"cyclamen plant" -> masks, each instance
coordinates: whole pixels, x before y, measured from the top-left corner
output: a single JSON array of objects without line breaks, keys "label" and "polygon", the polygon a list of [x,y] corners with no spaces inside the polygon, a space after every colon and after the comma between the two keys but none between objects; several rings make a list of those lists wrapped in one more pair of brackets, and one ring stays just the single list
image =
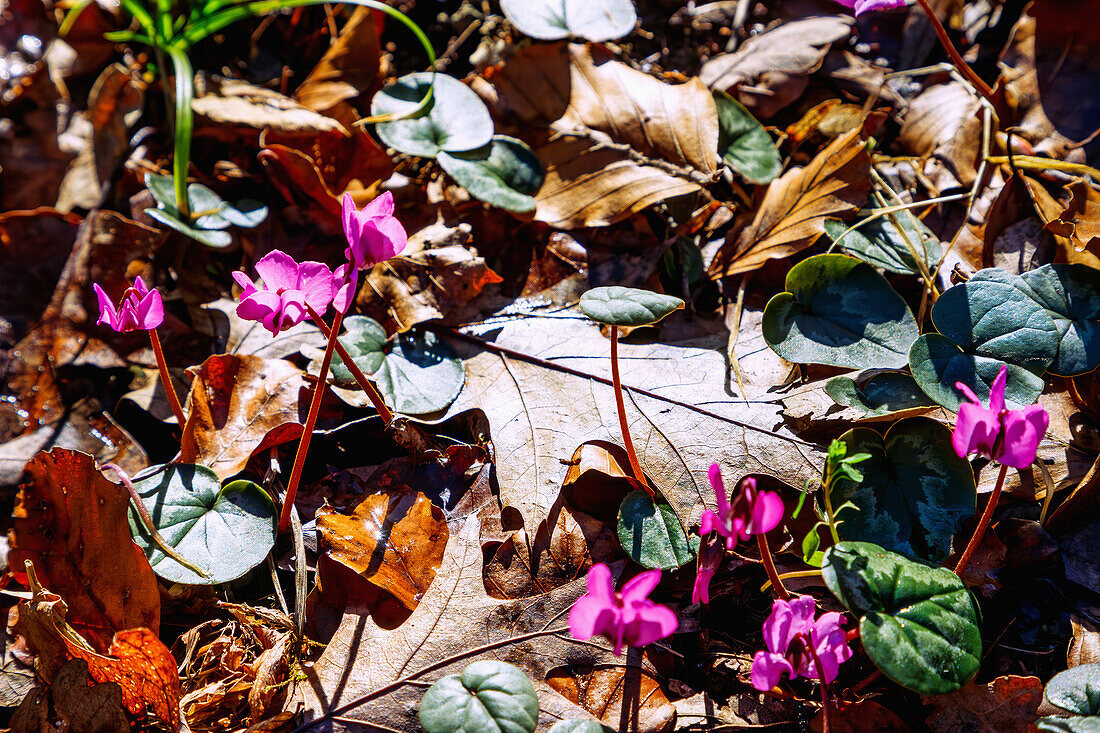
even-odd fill
[{"label": "cyclamen plant", "polygon": [[822,613],[815,621],[816,601],[810,596],[799,596],[789,601],[781,599],[774,600],[771,613],[764,623],[763,632],[767,651],[758,651],[754,657],[751,672],[751,682],[756,689],[766,691],[774,688],[785,675],[791,679],[798,677],[820,680],[825,686],[835,680],[841,664],[852,657],[845,631],[842,627],[844,616],[836,612]]},{"label": "cyclamen plant", "polygon": [[570,610],[569,625],[573,637],[584,640],[602,634],[614,643],[614,654],[621,655],[623,645],[641,647],[671,635],[678,628],[678,621],[674,612],[666,606],[651,601],[648,597],[660,582],[661,570],[652,570],[641,573],[625,583],[621,591],[615,591],[610,568],[605,564],[592,565],[587,576],[587,593],[576,601]]}]

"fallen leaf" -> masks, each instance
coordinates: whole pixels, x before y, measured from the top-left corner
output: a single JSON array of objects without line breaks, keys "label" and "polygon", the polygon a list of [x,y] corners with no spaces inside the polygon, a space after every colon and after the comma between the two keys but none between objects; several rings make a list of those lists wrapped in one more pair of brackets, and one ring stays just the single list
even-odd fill
[{"label": "fallen leaf", "polygon": [[837,138],[803,168],[792,168],[770,184],[752,223],[740,232],[732,231],[709,269],[712,278],[756,270],[769,259],[789,256],[806,248],[824,233],[824,219],[831,217],[851,218],[868,194],[870,160],[861,128],[855,129]]},{"label": "fallen leaf", "polygon": [[910,102],[898,138],[898,145],[908,153],[926,159],[924,174],[941,190],[974,184],[981,153],[981,134],[982,128],[979,102],[966,86],[957,81],[929,87]]},{"label": "fallen leaf", "polygon": [[[909,725],[894,713],[873,700],[864,700],[848,704],[838,701],[836,709],[832,711],[830,732],[835,733],[877,733],[881,731],[893,731],[897,733],[904,733],[910,730]],[[819,733],[824,730],[823,715],[819,713],[810,723],[810,730],[814,733]]]},{"label": "fallen leaf", "polygon": [[436,576],[448,538],[448,529],[441,510],[421,493],[397,492],[378,492],[367,496],[350,514],[342,514],[327,504],[316,511],[319,586],[326,601],[342,607],[346,602],[369,606],[377,603],[378,590],[393,597],[405,609],[413,612]]},{"label": "fallen leaf", "polygon": [[749,39],[734,54],[720,54],[705,63],[700,72],[700,78],[708,87],[732,93],[759,118],[767,119],[800,97],[808,85],[808,75],[820,66],[832,43],[848,36],[853,24],[852,19],[839,14],[804,18],[785,23]]},{"label": "fallen leaf", "polygon": [[236,80],[214,78],[209,80],[205,89],[197,89],[192,104],[195,116],[195,135],[238,142],[242,134],[258,135],[261,131],[272,129],[287,134],[311,136],[333,131],[344,134],[347,130],[336,120],[309,109],[289,98],[274,91]]},{"label": "fallen leaf", "polygon": [[10,533],[9,563],[18,581],[28,583],[24,563],[31,560],[40,578],[58,593],[70,610],[69,623],[101,652],[107,649],[115,632],[141,627],[158,631],[160,618],[160,599],[155,576],[142,550],[132,541],[126,515],[131,497],[123,487],[108,480],[97,470],[93,457],[61,447],[38,455],[28,464],[26,483],[22,486],[13,515],[14,526]]},{"label": "fallen leaf", "polygon": [[188,416],[181,440],[181,462],[196,463],[211,468],[224,480],[240,472],[271,430],[286,424],[298,422],[299,396],[304,383],[301,371],[288,361],[250,356],[215,355],[208,358],[201,366],[192,369],[194,379],[185,409]]},{"label": "fallen leaf", "polygon": [[923,702],[934,709],[926,722],[932,730],[959,733],[994,731],[1001,733],[1029,733],[1035,730],[1033,723],[1038,718],[1037,709],[1043,698],[1043,685],[1039,678],[1031,676],[1001,676],[987,683],[970,682],[960,690],[944,695],[922,697]]},{"label": "fallen leaf", "polygon": [[1065,185],[1066,197],[1059,202],[1064,208],[1058,216],[1046,223],[1045,228],[1055,234],[1070,239],[1078,252],[1089,249],[1095,252],[1100,249],[1100,194],[1083,179],[1077,179]]},{"label": "fallen leaf", "polygon": [[93,682],[89,678],[87,661],[77,658],[65,663],[49,686],[27,695],[12,716],[10,729],[14,733],[39,733],[50,730],[70,730],[85,733],[129,733],[130,727],[123,705],[121,688],[113,682]]},{"label": "fallen leaf", "polygon": [[595,667],[573,666],[554,669],[546,676],[549,686],[597,717],[604,725],[616,730],[628,730],[634,733],[666,733],[672,730],[676,720],[676,710],[670,703],[658,680],[637,666],[616,666]]},{"label": "fallen leaf", "polygon": [[66,109],[71,102],[59,81],[53,78],[45,62],[30,65],[31,71],[17,80],[13,93],[0,95],[0,118],[18,120],[0,142],[0,211],[29,210],[45,206],[52,207],[56,205],[60,188],[68,165],[79,152],[62,147],[61,132],[65,130],[68,122]]},{"label": "fallen leaf", "polygon": [[[10,628],[0,630],[0,645],[2,649],[0,656],[0,706],[9,708],[18,706],[35,686],[35,675],[33,665],[33,659],[29,660],[26,657],[31,655],[25,646],[25,641],[12,635]],[[11,625],[11,616],[18,618],[18,611],[13,609],[9,617],[9,628]]]},{"label": "fallen leaf", "polygon": [[1076,143],[1092,137],[1100,126],[1100,105],[1092,92],[1095,79],[1100,70],[1100,62],[1096,59],[1095,49],[1100,40],[1100,33],[1094,24],[1080,22],[1092,8],[1088,0],[1071,0],[1060,2],[1049,0],[1039,0],[1027,10],[1035,20],[1034,63],[1042,108],[1048,118],[1062,135]]},{"label": "fallen leaf", "polygon": [[294,92],[294,98],[304,106],[318,112],[326,112],[342,102],[351,100],[369,91],[378,84],[381,47],[374,9],[360,7],[355,9],[321,59]]},{"label": "fallen leaf", "polygon": [[1100,662],[1100,631],[1095,623],[1086,617],[1071,615],[1070,619],[1072,634],[1067,653],[1067,666],[1072,667]]}]

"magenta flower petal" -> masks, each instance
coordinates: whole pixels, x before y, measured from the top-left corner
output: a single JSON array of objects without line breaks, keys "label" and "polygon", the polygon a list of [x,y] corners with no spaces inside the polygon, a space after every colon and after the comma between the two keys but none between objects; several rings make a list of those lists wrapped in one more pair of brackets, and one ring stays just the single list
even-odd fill
[{"label": "magenta flower petal", "polygon": [[692,597],[692,603],[697,604],[702,603],[709,604],[709,585],[717,570],[706,567],[699,567],[693,584]]},{"label": "magenta flower petal", "polygon": [[590,568],[587,579],[587,593],[576,601],[570,611],[569,618],[570,631],[575,638],[586,639],[601,633],[614,642],[616,655],[621,653],[623,645],[642,646],[671,634],[677,628],[677,619],[671,609],[648,600],[646,596],[660,580],[660,570],[642,573],[624,585],[623,593],[615,594],[610,569],[604,564],[597,564]]},{"label": "magenta flower petal", "polygon": [[151,330],[160,326],[164,319],[163,300],[158,290],[148,288],[139,276],[132,287],[128,288],[117,308],[99,284],[93,284],[93,289],[96,294],[100,313],[97,324],[107,326],[120,333],[129,332],[136,330]]},{"label": "magenta flower petal", "polygon": [[858,16],[865,12],[881,10],[886,10],[903,7],[907,4],[905,0],[855,0],[852,2],[849,0],[838,0],[841,4],[854,9],[854,15]]},{"label": "magenta flower petal", "polygon": [[334,276],[332,271],[323,263],[308,261],[300,264],[297,275],[297,281],[296,291],[301,293],[302,301],[319,313],[326,309],[333,299],[334,293]]},{"label": "magenta flower petal", "polygon": [[779,494],[775,492],[763,491],[758,494],[752,510],[752,534],[759,534],[767,533],[779,525],[784,515],[784,504]]},{"label": "magenta flower petal", "polygon": [[700,527],[699,532],[702,537],[712,532],[719,531],[720,521],[717,515],[710,509],[704,511],[700,519]]},{"label": "magenta flower petal", "polygon": [[357,210],[350,194],[344,193],[341,205],[342,222],[348,245],[344,254],[357,269],[364,269],[399,254],[407,246],[407,234],[404,228],[393,215],[394,205],[392,193],[384,192],[366,205],[362,210]]},{"label": "magenta flower petal", "polygon": [[1040,405],[1032,405],[1015,411],[1005,408],[1004,397],[1007,379],[1007,366],[1002,366],[991,387],[989,407],[983,406],[973,393],[960,382],[955,385],[972,401],[960,404],[952,441],[956,453],[961,457],[971,454],[978,454],[996,460],[1003,465],[1021,469],[1030,465],[1035,459],[1037,447],[1049,425],[1049,416]]},{"label": "magenta flower petal", "polygon": [[959,407],[955,428],[952,437],[952,444],[957,454],[962,457],[972,454],[980,454],[991,458],[1000,428],[1000,424],[997,414],[979,405],[963,402]]},{"label": "magenta flower petal", "polygon": [[97,297],[100,314],[97,324],[114,328],[118,322],[117,313],[113,303],[110,298],[98,283],[93,283],[93,289]]},{"label": "magenta flower petal", "polygon": [[1004,408],[1004,398],[1007,380],[1007,367],[1003,365],[1000,370],[991,387],[990,398],[988,408],[991,412],[1000,413]]},{"label": "magenta flower petal", "polygon": [[265,289],[274,291],[294,289],[298,288],[299,265],[293,258],[280,250],[273,250],[254,264],[256,271],[262,280]]},{"label": "magenta flower petal", "polygon": [[678,621],[674,612],[666,606],[646,600],[626,606],[624,610],[624,626],[623,641],[630,646],[644,646],[671,635],[678,626]]},{"label": "magenta flower petal", "polygon": [[242,318],[259,321],[274,335],[310,318],[309,307],[321,315],[339,294],[345,311],[350,303],[350,290],[341,290],[332,271],[324,263],[314,262],[297,263],[293,258],[279,250],[274,250],[256,263],[256,269],[262,280],[262,289],[257,288],[245,274],[240,272],[233,273],[234,280],[243,288],[237,312]]},{"label": "magenta flower petal", "polygon": [[620,593],[624,605],[644,601],[660,582],[661,570],[653,569],[639,574],[625,583]]},{"label": "magenta flower petal", "polygon": [[812,628],[815,609],[815,600],[809,596],[800,596],[788,601],[778,599],[774,601],[771,613],[764,623],[763,630],[765,645],[770,653],[785,654],[796,636],[803,633],[808,633]]},{"label": "magenta flower petal", "polygon": [[1021,410],[1009,411],[1004,420],[1004,432],[1003,447],[996,459],[1001,463],[1019,469],[1026,468],[1034,462],[1038,445],[1049,426],[1049,416],[1041,405],[1031,405]]},{"label": "magenta flower petal", "polygon": [[708,477],[712,487],[715,492],[720,515],[728,515],[730,506],[719,464],[713,462],[708,471]]},{"label": "magenta flower petal", "polygon": [[571,633],[575,638],[586,639],[609,629],[609,624],[613,626],[621,614],[615,603],[615,595],[610,568],[603,563],[592,566],[587,577],[587,593],[576,601],[570,611],[569,622]]},{"label": "magenta flower petal", "polygon": [[761,691],[767,691],[773,689],[781,680],[785,673],[789,678],[793,678],[795,674],[794,669],[784,655],[760,651],[755,654],[750,675],[750,679],[754,688]]}]

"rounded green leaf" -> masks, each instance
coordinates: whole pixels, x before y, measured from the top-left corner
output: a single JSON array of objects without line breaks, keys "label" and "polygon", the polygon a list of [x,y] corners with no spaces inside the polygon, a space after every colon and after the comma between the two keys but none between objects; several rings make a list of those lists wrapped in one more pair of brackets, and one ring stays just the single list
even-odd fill
[{"label": "rounded green leaf", "polygon": [[1082,264],[1058,264],[1043,266],[1023,274],[1022,278],[1036,302],[1048,312],[1058,330],[1059,342],[1056,356],[1049,371],[1062,376],[1072,376],[1089,372],[1100,366],[1100,271]]},{"label": "rounded green leaf", "polygon": [[558,40],[572,35],[599,42],[617,39],[629,34],[638,21],[632,0],[600,0],[596,3],[589,0],[501,0],[501,7],[508,20],[521,32],[530,37],[542,40]]},{"label": "rounded green leaf", "polygon": [[423,696],[419,711],[419,720],[425,733],[532,733],[536,727],[539,715],[539,704],[534,688],[524,673],[510,664],[493,660],[482,660],[471,663],[463,669],[462,673],[443,677],[432,685]]},{"label": "rounded green leaf", "polygon": [[201,243],[214,248],[224,248],[230,246],[233,241],[232,235],[226,231],[214,229],[200,229],[189,225],[174,217],[167,211],[151,208],[144,210],[146,214],[157,221]]},{"label": "rounded green leaf", "polygon": [[958,381],[966,385],[981,399],[987,403],[992,384],[1003,365],[1007,367],[1006,402],[1010,408],[1015,409],[1034,403],[1043,389],[1044,380],[1027,369],[995,359],[967,353],[949,339],[938,334],[924,334],[915,341],[910,352],[910,367],[914,380],[926,394],[943,407],[956,412],[964,396],[955,386]]},{"label": "rounded green leaf", "polygon": [[949,555],[953,537],[964,521],[975,514],[976,490],[973,472],[969,462],[955,453],[951,443],[951,431],[941,423],[927,418],[915,417],[895,422],[883,436],[867,427],[850,430],[840,437],[849,454],[866,453],[872,456],[857,466],[864,477],[858,485],[844,478],[837,480],[833,497],[834,506],[850,500],[859,511],[844,509],[838,513],[842,522],[840,534],[847,539],[873,542],[890,550],[932,561],[940,561]]},{"label": "rounded green leaf", "polygon": [[891,680],[920,694],[935,695],[951,692],[965,685],[978,671],[982,649],[976,604],[957,575],[948,569],[913,561],[869,543],[844,541],[827,550],[822,571],[825,583],[833,594],[858,617],[861,641],[872,662]]},{"label": "rounded green leaf", "polygon": [[440,153],[438,159],[440,166],[459,184],[477,198],[487,203],[509,211],[523,212],[535,210],[536,204],[533,195],[538,191],[544,177],[540,161],[526,144],[517,139],[501,135],[494,135],[489,145],[470,152]]},{"label": "rounded green leaf", "polygon": [[741,103],[723,91],[717,90],[712,93],[717,107],[719,127],[719,151],[725,163],[747,181],[760,185],[766,184],[778,176],[782,168],[780,156],[771,137],[764,128]]},{"label": "rounded green leaf", "polygon": [[1063,671],[1054,676],[1047,685],[1044,692],[1044,697],[1049,704],[1066,712],[1067,716],[1048,716],[1037,721],[1037,727],[1044,731],[1064,731],[1076,733],[1090,733],[1100,730],[1100,663],[1091,663],[1077,666]]},{"label": "rounded green leaf", "polygon": [[684,301],[675,297],[644,290],[619,286],[605,286],[591,289],[583,294],[579,303],[581,311],[592,320],[607,325],[621,327],[638,327],[654,324],[673,312],[684,307]]},{"label": "rounded green leaf", "polygon": [[561,720],[556,723],[549,729],[549,733],[607,733],[608,730],[598,722],[591,720]]},{"label": "rounded green leaf", "polygon": [[267,218],[269,211],[268,207],[260,202],[250,199],[242,199],[234,206],[224,202],[219,214],[231,224],[244,228],[253,228],[259,225]]},{"label": "rounded green leaf", "polygon": [[636,489],[626,496],[620,505],[617,521],[617,534],[624,551],[636,562],[648,568],[672,569],[682,566],[694,559],[685,531],[671,506],[659,494],[655,502],[643,489]]},{"label": "rounded green leaf", "polygon": [[881,275],[870,266],[854,258],[836,254],[823,254],[808,258],[792,268],[786,276],[786,292],[777,294],[767,303],[762,322],[763,335],[770,348],[786,360],[798,363],[815,363],[854,368],[876,367],[899,368],[908,363],[909,349],[920,333],[914,318],[904,301]]},{"label": "rounded green leaf", "polygon": [[[910,211],[899,211],[890,216],[882,215],[852,231],[848,231],[849,224],[837,219],[826,219],[823,224],[827,235],[839,246],[852,255],[876,267],[901,274],[921,275],[920,260],[928,272],[934,271],[942,253],[942,247],[938,238],[918,219]],[[875,210],[859,212],[858,218],[862,219],[875,214]],[[900,224],[900,228],[894,224],[894,219]]]},{"label": "rounded green leaf", "polygon": [[135,509],[131,506],[129,514],[130,529],[135,541],[145,552],[155,573],[166,580],[193,585],[209,585],[231,581],[242,576],[263,561],[273,546],[276,534],[276,510],[269,496],[255,482],[239,480],[231,482],[223,487],[216,473],[209,468],[190,464],[172,464],[152,475],[135,481],[135,486],[162,538],[188,561],[206,572],[209,577],[204,577],[167,556],[147,536]]},{"label": "rounded green leaf", "polygon": [[950,288],[937,300],[931,311],[932,320],[938,332],[956,344],[967,354],[1004,361],[1040,374],[1048,368],[1057,354],[1059,339],[1058,330],[1047,311],[1028,295],[1026,285],[1019,277],[1003,271],[982,270],[969,281]]},{"label": "rounded green leaf", "polygon": [[859,410],[869,417],[876,417],[917,408],[936,406],[920,388],[911,375],[901,372],[880,372],[859,383],[847,376],[839,376],[830,378],[823,389],[837,404]]},{"label": "rounded green leaf", "polygon": [[[351,316],[344,321],[345,333],[338,338],[357,366],[373,380],[389,407],[398,412],[410,415],[430,414],[446,409],[457,397],[465,382],[465,366],[448,344],[432,332],[411,332],[398,335],[390,346],[384,328],[374,320],[363,316]],[[330,380],[343,390],[358,390],[358,384],[339,356],[335,353],[330,366]],[[343,398],[353,400],[352,404],[360,404],[363,393],[356,391],[348,395],[337,392]],[[318,374],[320,366],[320,356],[313,359],[308,367],[309,373]]]},{"label": "rounded green leaf", "polygon": [[494,126],[488,110],[477,94],[459,80],[441,73],[419,72],[404,76],[374,96],[371,103],[371,116],[390,115],[398,117],[413,111],[431,88],[434,97],[428,109],[416,117],[377,123],[376,129],[378,136],[386,145],[404,153],[425,158],[435,158],[441,151],[454,152],[475,150],[488,144],[493,136]]}]

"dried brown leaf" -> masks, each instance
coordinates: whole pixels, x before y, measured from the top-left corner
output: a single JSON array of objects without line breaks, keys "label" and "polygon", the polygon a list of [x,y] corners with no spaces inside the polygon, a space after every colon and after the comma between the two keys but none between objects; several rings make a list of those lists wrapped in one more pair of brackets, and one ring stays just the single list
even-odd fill
[{"label": "dried brown leaf", "polygon": [[311,136],[333,131],[346,134],[346,128],[336,120],[309,109],[290,98],[273,91],[237,80],[211,79],[203,93],[197,94],[192,104],[195,115],[195,134],[233,141],[238,140],[242,134],[256,135],[262,131],[271,129],[288,134]]},{"label": "dried brown leaf", "polygon": [[1036,711],[1043,698],[1043,686],[1039,678],[1031,676],[1001,676],[988,683],[971,682],[961,689],[945,695],[922,697],[923,701],[934,709],[926,722],[932,730],[956,733],[984,733],[991,730],[1000,733],[1030,733],[1035,730],[1033,723],[1038,716]]},{"label": "dried brown leaf", "polygon": [[318,112],[326,112],[341,102],[351,100],[373,88],[378,82],[381,47],[373,9],[360,7],[354,11],[324,55],[295,92],[294,96],[303,106]]},{"label": "dried brown leaf", "polygon": [[547,677],[547,683],[566,698],[575,702],[613,730],[627,730],[637,733],[666,733],[672,730],[676,720],[676,709],[671,705],[658,680],[637,666],[563,667],[551,671]]},{"label": "dried brown leaf", "polygon": [[924,169],[925,175],[941,190],[960,186],[971,186],[977,175],[977,166],[980,159],[982,126],[980,115],[980,103],[967,87],[957,81],[930,87],[910,102],[897,141],[899,146],[907,153],[927,159]]},{"label": "dried brown leaf", "polygon": [[123,705],[121,688],[113,682],[94,682],[89,679],[87,663],[82,659],[72,659],[65,663],[49,686],[27,695],[13,715],[11,721],[11,733],[41,733],[54,730],[70,730],[85,733],[129,733],[130,727]]}]

